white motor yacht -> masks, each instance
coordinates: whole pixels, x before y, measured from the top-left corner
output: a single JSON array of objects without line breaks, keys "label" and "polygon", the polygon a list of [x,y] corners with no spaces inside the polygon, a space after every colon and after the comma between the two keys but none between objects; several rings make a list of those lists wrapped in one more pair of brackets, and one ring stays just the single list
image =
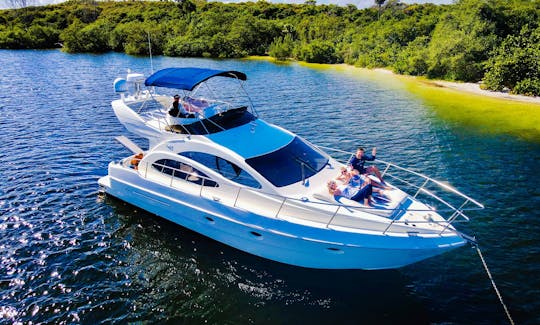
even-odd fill
[{"label": "white motor yacht", "polygon": [[[484,208],[481,204],[448,185],[413,171],[377,159],[387,184],[383,193],[375,193],[369,205],[330,194],[327,187],[328,180],[335,179],[341,167],[346,166],[350,153],[319,147],[285,129],[261,120],[242,86],[247,76],[241,72],[194,68],[170,68],[158,71],[145,79],[141,74],[131,73],[125,78],[115,80],[114,87],[121,97],[111,103],[118,120],[131,132],[149,140],[149,147],[145,151],[124,137],[119,138],[134,154],[109,164],[107,175],[98,180],[104,192],[168,220],[237,249],[271,260],[302,267],[329,269],[384,269],[401,267],[448,251],[475,240],[454,228],[457,222],[468,221],[466,210]],[[171,116],[172,94],[158,93],[155,88],[182,93],[178,97],[179,113]],[[216,97],[217,93],[226,88],[221,85],[231,82],[238,86],[233,96]],[[381,182],[375,176],[369,176],[373,182]]]}]

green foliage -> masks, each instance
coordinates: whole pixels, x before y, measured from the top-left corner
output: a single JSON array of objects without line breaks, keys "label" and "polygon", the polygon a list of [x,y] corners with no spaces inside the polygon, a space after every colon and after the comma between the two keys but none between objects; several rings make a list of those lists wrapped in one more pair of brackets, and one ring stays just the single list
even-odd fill
[{"label": "green foliage", "polygon": [[[431,34],[437,24],[441,9],[433,5],[414,5],[407,7],[398,6],[390,2],[391,10],[385,10],[378,21],[369,19],[366,25],[355,30],[345,55],[345,62],[365,67],[390,67],[397,71],[411,71],[411,75],[421,68],[409,68],[408,66],[418,64],[408,59],[411,55],[417,57],[425,56],[425,46],[431,39]],[[374,15],[370,11],[366,14]]]},{"label": "green foliage", "polygon": [[211,57],[223,58],[240,57],[246,56],[246,52],[239,48],[234,40],[222,33],[217,33],[210,38],[209,48],[208,52]]},{"label": "green foliage", "polygon": [[27,29],[26,33],[27,41],[31,46],[31,48],[48,48],[49,44],[58,42],[60,32],[56,29],[52,27],[37,25],[32,25]]},{"label": "green foliage", "polygon": [[322,41],[316,40],[298,48],[296,56],[301,60],[311,63],[339,63],[340,59],[336,53],[335,46],[331,43],[327,41]]},{"label": "green foliage", "polygon": [[121,1],[70,0],[61,4],[12,10],[0,10],[0,48],[20,49],[25,48],[54,48],[61,42],[67,52],[94,52],[117,51],[135,55],[145,55],[149,53],[148,39],[149,35],[153,53],[174,56],[226,58],[268,54],[279,59],[290,58],[319,63],[346,63],[367,67],[386,67],[403,74],[424,75],[434,78],[468,81],[484,80],[485,87],[492,89],[510,88],[514,93],[538,93],[538,31],[540,20],[540,1],[512,0],[459,0],[451,5],[416,4],[408,5],[395,0],[374,0],[371,8],[359,10],[354,6],[318,5],[313,0],[302,4],[276,4],[265,1],[229,3],[200,0],[158,1]]},{"label": "green foliage", "polygon": [[501,90],[506,87],[516,93],[532,95],[540,95],[540,26],[531,31],[528,25],[524,25],[519,35],[511,35],[507,36],[500,46],[493,51],[492,56],[487,62],[487,71],[484,78],[484,86],[488,89],[497,90]]},{"label": "green foliage", "polygon": [[517,82],[512,92],[517,94],[521,94],[529,96],[540,96],[540,79],[538,78],[526,78]]},{"label": "green foliage", "polygon": [[76,19],[71,25],[60,34],[60,37],[64,45],[64,49],[68,52],[104,52],[109,50],[108,43],[108,35],[112,27],[104,21],[99,21],[93,24],[86,24]]},{"label": "green foliage", "polygon": [[318,15],[314,17],[306,17],[299,22],[296,26],[297,36],[300,41],[305,42],[309,42],[314,40],[331,41],[336,41],[340,39],[342,34],[345,32],[347,26],[341,17],[322,15]]},{"label": "green foliage", "polygon": [[[184,36],[180,36],[175,38],[170,39],[166,45],[164,50],[164,54],[168,56],[195,57],[209,56],[209,51],[210,39],[208,38],[202,38],[192,39],[188,37]],[[202,55],[207,53],[208,55]]]},{"label": "green foliage", "polygon": [[0,47],[10,49],[20,49],[27,48],[28,44],[29,43],[27,39],[25,30],[18,26],[13,26],[13,27],[0,30]]},{"label": "green foliage", "polygon": [[407,45],[403,50],[398,53],[396,60],[392,67],[396,73],[411,75],[424,75],[428,73],[427,51],[427,47],[429,43],[429,37],[425,36],[419,36]]},{"label": "green foliage", "polygon": [[293,39],[292,34],[287,34],[283,37],[278,37],[274,39],[269,48],[269,55],[279,60],[285,60],[289,58],[292,58],[294,49],[294,43]]},{"label": "green foliage", "polygon": [[272,41],[280,32],[278,27],[272,22],[268,22],[249,16],[239,17],[233,21],[230,32],[228,33],[228,37],[232,43],[236,48],[241,49],[249,55],[261,55],[265,53]]},{"label": "green foliage", "polygon": [[74,6],[70,11],[69,18],[70,21],[78,20],[86,24],[92,23],[97,20],[100,14],[102,9],[98,5],[97,3],[92,3],[88,4],[83,4]]},{"label": "green foliage", "polygon": [[483,75],[483,62],[488,58],[488,54],[496,44],[497,38],[495,34],[495,23],[488,19],[481,19],[485,12],[493,11],[488,2],[472,0],[461,2],[444,14],[435,29],[428,50],[428,77],[467,81],[479,81]]}]

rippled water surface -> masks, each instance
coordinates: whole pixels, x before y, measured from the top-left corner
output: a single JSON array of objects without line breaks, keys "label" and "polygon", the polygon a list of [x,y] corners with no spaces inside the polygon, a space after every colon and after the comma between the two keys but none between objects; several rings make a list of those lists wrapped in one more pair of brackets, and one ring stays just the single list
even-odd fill
[{"label": "rippled water surface", "polygon": [[[213,241],[112,198],[99,196],[97,179],[107,173],[107,162],[129,154],[113,138],[127,133],[117,121],[110,106],[113,78],[124,75],[127,68],[149,74],[149,60],[117,54],[95,55],[72,55],[54,51],[0,51],[0,323],[122,323],[139,321],[184,323],[413,323],[504,324],[508,322],[474,249],[466,247],[398,270],[372,271],[329,271],[304,269],[279,264],[248,255]],[[176,66],[194,66],[240,70],[248,74],[247,88],[262,118],[291,130],[320,145],[352,150],[356,145],[377,146],[381,159],[405,165],[448,182],[486,205],[487,209],[471,214],[473,220],[460,228],[476,235],[494,277],[515,321],[521,324],[540,324],[540,239],[539,142],[486,133],[442,119],[433,111],[399,85],[341,69],[313,69],[294,64],[281,65],[260,61],[155,58],[154,69]]]}]

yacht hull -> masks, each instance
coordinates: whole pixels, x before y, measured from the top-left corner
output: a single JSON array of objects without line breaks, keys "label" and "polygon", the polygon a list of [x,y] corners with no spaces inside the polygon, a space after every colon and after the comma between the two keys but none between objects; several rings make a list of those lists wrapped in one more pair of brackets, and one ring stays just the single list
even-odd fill
[{"label": "yacht hull", "polygon": [[163,218],[215,240],[248,253],[278,262],[302,267],[322,269],[387,269],[401,267],[445,252],[465,244],[465,240],[458,236],[436,236],[428,237],[403,235],[397,236],[341,231],[334,229],[314,227],[290,222],[285,220],[261,216],[243,209],[230,207],[213,200],[175,190],[168,186],[149,181],[132,172],[119,169],[109,166],[109,175],[100,179],[99,183],[106,193]]}]

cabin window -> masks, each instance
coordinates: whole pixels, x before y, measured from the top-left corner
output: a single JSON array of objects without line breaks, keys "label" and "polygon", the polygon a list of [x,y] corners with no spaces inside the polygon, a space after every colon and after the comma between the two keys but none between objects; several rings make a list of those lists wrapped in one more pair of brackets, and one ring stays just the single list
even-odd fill
[{"label": "cabin window", "polygon": [[183,152],[178,154],[198,162],[211,169],[219,173],[228,179],[239,184],[255,188],[261,188],[260,183],[252,176],[247,172],[235,164],[227,160],[217,156],[200,152]]},{"label": "cabin window", "polygon": [[260,156],[246,159],[247,163],[275,186],[282,187],[296,183],[306,179],[316,174],[327,165],[328,159],[321,153],[310,145],[296,136],[289,144],[273,152]]},{"label": "cabin window", "polygon": [[206,174],[187,164],[182,162],[170,159],[159,159],[151,165],[156,169],[162,173],[190,182],[200,185],[212,187],[218,187],[217,183],[209,178]]}]

